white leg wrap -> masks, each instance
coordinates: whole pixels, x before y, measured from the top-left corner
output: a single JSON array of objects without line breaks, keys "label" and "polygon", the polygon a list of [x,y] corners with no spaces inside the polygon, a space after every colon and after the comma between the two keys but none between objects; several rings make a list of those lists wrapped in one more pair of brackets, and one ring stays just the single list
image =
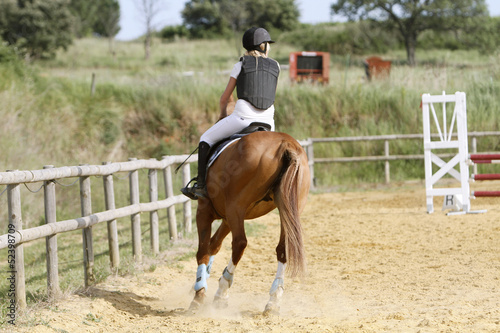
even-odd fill
[{"label": "white leg wrap", "polygon": [[274,297],[278,299],[283,295],[284,289],[284,280],[281,278],[275,278],[275,280],[274,280],[269,293],[271,297]]},{"label": "white leg wrap", "polygon": [[269,293],[270,294],[270,298],[265,311],[279,311],[280,303],[282,296],[284,292],[284,274],[286,265],[278,261],[278,267],[277,272]]},{"label": "white leg wrap", "polygon": [[232,263],[232,259],[230,259],[229,262],[228,266],[225,268],[223,273],[219,280],[219,287],[215,295],[215,298],[226,299],[228,299],[228,291],[231,286],[233,282],[233,274],[235,269],[235,265]]},{"label": "white leg wrap", "polygon": [[236,267],[233,263],[232,260],[232,259],[231,257],[227,266],[227,269],[230,274],[233,274]]},{"label": "white leg wrap", "polygon": [[194,287],[195,291],[198,291],[204,288],[207,290],[207,280],[206,282],[207,276],[207,268],[205,264],[202,264],[198,266],[196,277],[196,282]]},{"label": "white leg wrap", "polygon": [[276,276],[271,287],[270,292],[271,297],[277,297],[278,299],[282,296],[284,289],[284,277],[286,266],[287,265],[280,262],[278,262],[278,266]]},{"label": "white leg wrap", "polygon": [[210,276],[211,270],[215,256],[212,255],[211,257],[210,255],[209,262],[206,269],[207,269],[207,280]]}]

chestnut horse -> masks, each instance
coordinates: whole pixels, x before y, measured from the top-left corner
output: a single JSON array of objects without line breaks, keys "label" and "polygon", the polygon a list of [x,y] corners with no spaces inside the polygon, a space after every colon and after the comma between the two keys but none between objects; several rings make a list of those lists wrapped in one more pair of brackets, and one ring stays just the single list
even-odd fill
[{"label": "chestnut horse", "polygon": [[[197,310],[206,298],[207,282],[215,254],[219,252],[223,240],[231,231],[232,237],[232,254],[228,264],[219,280],[219,287],[214,298],[214,305],[218,307],[226,307],[228,303],[228,290],[232,283],[234,271],[247,245],[247,239],[245,233],[244,220],[260,217],[278,207],[281,225],[280,236],[276,250],[278,265],[276,276],[270,290],[270,299],[265,308],[265,313],[273,313],[279,311],[279,304],[284,288],[284,277],[285,269],[293,276],[303,272],[305,268],[305,257],[301,225],[299,216],[305,205],[310,185],[310,178],[308,162],[305,151],[297,141],[287,134],[275,132],[259,131],[247,135],[229,145],[215,161],[208,171],[206,181],[209,198],[199,198],[196,218],[199,240],[197,256],[198,267],[194,289],[196,293],[190,307],[191,312]],[[222,219],[222,223],[212,237],[211,226],[215,219]]]}]

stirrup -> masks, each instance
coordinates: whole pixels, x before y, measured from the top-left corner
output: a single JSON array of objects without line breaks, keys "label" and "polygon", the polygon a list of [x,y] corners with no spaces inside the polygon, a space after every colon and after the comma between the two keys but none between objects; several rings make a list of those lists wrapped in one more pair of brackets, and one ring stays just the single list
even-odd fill
[{"label": "stirrup", "polygon": [[192,178],[185,187],[181,189],[181,192],[188,197],[193,200],[197,200],[201,197],[208,197],[205,187],[200,187],[196,186],[199,184],[195,183],[192,187],[188,187],[190,183],[197,179],[197,177]]}]

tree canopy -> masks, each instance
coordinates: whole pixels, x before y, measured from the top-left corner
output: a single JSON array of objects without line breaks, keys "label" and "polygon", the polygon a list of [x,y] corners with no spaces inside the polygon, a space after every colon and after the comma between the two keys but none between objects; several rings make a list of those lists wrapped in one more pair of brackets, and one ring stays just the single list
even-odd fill
[{"label": "tree canopy", "polygon": [[72,23],[73,17],[68,9],[69,0],[53,0],[49,1],[41,0],[5,0],[0,3],[0,35],[7,43],[16,47],[21,53],[30,58],[42,58],[53,57],[57,48],[66,48],[72,43]]},{"label": "tree canopy", "polygon": [[104,37],[114,37],[119,31],[120,6],[118,0],[96,0],[90,1],[70,0],[69,8],[74,18],[73,27],[75,35],[78,38],[84,37],[94,33]]},{"label": "tree canopy", "polygon": [[369,20],[389,29],[394,29],[398,31],[404,43],[407,53],[408,63],[412,66],[416,64],[415,53],[419,34],[426,30],[443,31],[461,28],[472,28],[477,26],[477,20],[487,18],[489,14],[484,0],[368,0],[337,0],[331,5],[332,13],[344,16],[351,20]]},{"label": "tree canopy", "polygon": [[65,49],[71,44],[74,37],[83,37],[93,33],[108,37],[113,37],[119,32],[119,19],[120,9],[118,0],[98,0],[92,1],[70,0],[0,0],[0,36],[7,44],[16,48],[17,53],[30,59],[53,58],[57,50],[61,48]]},{"label": "tree canopy", "polygon": [[264,0],[190,0],[186,4],[182,14],[184,24],[190,32],[193,37],[199,38],[224,35],[232,31],[242,31],[251,26],[259,26],[268,29],[276,29],[284,31],[293,29],[298,25],[299,11],[294,0],[276,0],[272,1]]}]

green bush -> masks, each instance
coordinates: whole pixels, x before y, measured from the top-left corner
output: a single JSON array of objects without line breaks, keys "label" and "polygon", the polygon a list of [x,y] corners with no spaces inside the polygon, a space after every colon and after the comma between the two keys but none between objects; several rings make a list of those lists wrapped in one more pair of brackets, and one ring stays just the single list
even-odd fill
[{"label": "green bush", "polygon": [[382,32],[381,29],[371,26],[369,22],[353,22],[349,23],[332,23],[313,25],[304,24],[301,27],[290,32],[282,33],[279,38],[279,41],[291,44],[301,48],[302,50],[319,51],[326,51],[335,54],[343,55],[348,54],[355,54],[384,53],[392,49],[400,47],[400,43],[395,34],[386,31]]}]

